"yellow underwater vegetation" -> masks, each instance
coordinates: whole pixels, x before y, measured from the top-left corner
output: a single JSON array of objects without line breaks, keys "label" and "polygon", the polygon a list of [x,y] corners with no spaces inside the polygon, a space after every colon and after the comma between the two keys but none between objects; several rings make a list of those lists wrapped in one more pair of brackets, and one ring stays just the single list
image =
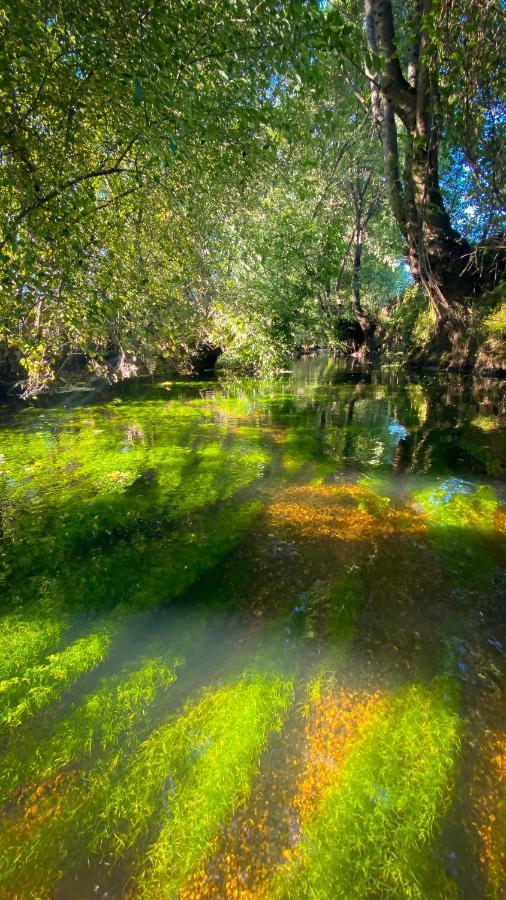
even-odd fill
[{"label": "yellow underwater vegetation", "polygon": [[0,682],[18,676],[27,666],[34,665],[42,654],[52,652],[57,648],[68,625],[69,617],[65,612],[45,603],[40,603],[25,607],[19,611],[5,614],[0,620]]},{"label": "yellow underwater vegetation", "polygon": [[346,692],[335,688],[331,679],[318,679],[310,683],[308,702],[304,711],[304,733],[300,734],[300,710],[284,737],[285,752],[267,767],[250,803],[240,810],[223,834],[218,853],[207,866],[201,866],[188,880],[181,894],[182,900],[200,900],[207,897],[248,900],[269,896],[269,885],[278,864],[293,858],[294,848],[300,839],[302,827],[314,812],[359,735],[381,703],[380,694],[369,695],[365,692]]},{"label": "yellow underwater vegetation", "polygon": [[[53,897],[54,885],[61,877],[63,860],[68,864],[78,860],[83,849],[83,838],[94,831],[97,816],[111,787],[116,772],[138,741],[137,730],[148,709],[161,689],[171,684],[176,678],[175,669],[178,664],[152,658],[122,680],[107,678],[103,680],[97,692],[89,696],[59,725],[45,744],[41,744],[35,757],[30,759],[25,774],[27,787],[19,793],[16,805],[8,816],[4,816],[0,828],[0,897]],[[21,774],[14,769],[3,788],[4,796],[19,785]],[[10,762],[15,766],[11,753]]]},{"label": "yellow underwater vegetation", "polygon": [[78,639],[60,652],[50,655],[44,663],[25,670],[22,675],[0,682],[0,725],[7,728],[14,728],[56,699],[74,680],[95,667],[104,660],[110,645],[112,628],[105,627],[89,635]]}]

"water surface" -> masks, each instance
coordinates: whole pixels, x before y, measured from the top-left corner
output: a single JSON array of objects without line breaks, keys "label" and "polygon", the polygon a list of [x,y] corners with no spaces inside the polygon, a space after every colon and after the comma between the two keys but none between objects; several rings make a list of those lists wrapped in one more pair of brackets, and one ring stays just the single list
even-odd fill
[{"label": "water surface", "polygon": [[275,379],[223,382],[141,380],[101,391],[57,395],[28,407],[6,406],[0,410],[1,614],[0,651],[0,897],[243,897],[501,897],[505,889],[506,815],[505,656],[506,532],[506,443],[504,382],[454,375],[416,376],[385,369],[363,371],[316,356]]}]

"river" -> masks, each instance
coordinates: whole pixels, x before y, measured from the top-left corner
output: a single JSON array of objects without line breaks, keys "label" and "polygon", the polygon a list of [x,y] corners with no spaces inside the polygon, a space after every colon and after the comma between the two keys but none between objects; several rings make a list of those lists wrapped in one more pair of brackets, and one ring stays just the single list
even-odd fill
[{"label": "river", "polygon": [[416,375],[390,368],[365,369],[318,356],[295,363],[293,371],[271,378],[202,381],[141,379],[94,391],[81,390],[0,408],[1,615],[0,648],[0,896],[11,898],[201,898],[502,897],[506,888],[506,616],[506,397],[503,381],[453,374]]}]

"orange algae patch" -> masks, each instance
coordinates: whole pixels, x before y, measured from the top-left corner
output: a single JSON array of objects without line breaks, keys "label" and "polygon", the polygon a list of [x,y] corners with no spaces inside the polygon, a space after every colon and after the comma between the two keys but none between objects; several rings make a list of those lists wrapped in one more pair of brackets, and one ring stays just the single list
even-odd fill
[{"label": "orange algae patch", "polygon": [[346,541],[369,538],[373,536],[382,536],[399,530],[412,532],[425,530],[426,526],[422,518],[409,510],[390,509],[381,503],[382,499],[373,492],[359,485],[350,484],[338,487],[322,485],[291,487],[282,494],[279,500],[268,507],[267,516],[272,525],[284,525],[304,537],[335,539]]},{"label": "orange algae patch", "polygon": [[349,692],[341,691],[337,694],[332,691],[323,692],[311,705],[305,732],[305,766],[299,782],[294,804],[301,825],[316,811],[326,791],[338,778],[340,768],[344,760],[349,754],[354,744],[377,713],[383,703],[381,693]]},{"label": "orange algae patch", "polygon": [[494,523],[497,531],[502,534],[506,535],[506,507],[500,507],[496,512],[494,518]]},{"label": "orange algae patch", "polygon": [[482,777],[483,773],[479,773],[479,786],[473,785],[472,791],[477,807],[476,819],[474,823],[477,828],[480,839],[480,861],[487,869],[488,880],[493,896],[504,896],[506,892],[506,732],[493,734],[489,741],[485,754],[487,769],[484,781]]},{"label": "orange algae patch", "polygon": [[341,765],[366,728],[383,705],[383,697],[378,693],[335,691],[330,689],[311,699],[307,712],[307,720],[303,735],[294,727],[284,738],[290,747],[274,769],[264,775],[247,806],[224,832],[218,853],[194,872],[180,894],[181,900],[199,900],[203,898],[223,898],[227,900],[265,900],[275,871],[280,865],[296,858],[298,845],[305,822],[316,812],[328,789],[338,779]]},{"label": "orange algae patch", "polygon": [[12,825],[17,840],[26,840],[47,820],[60,813],[61,809],[61,789],[66,787],[75,777],[77,773],[74,768],[57,774],[48,778],[34,789],[21,792],[18,801],[19,805],[24,804],[23,815]]}]

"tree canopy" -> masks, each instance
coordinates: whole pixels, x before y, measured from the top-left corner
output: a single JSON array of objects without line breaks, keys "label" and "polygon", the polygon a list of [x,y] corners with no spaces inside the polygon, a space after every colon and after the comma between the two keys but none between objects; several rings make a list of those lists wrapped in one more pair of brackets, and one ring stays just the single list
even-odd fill
[{"label": "tree canopy", "polygon": [[224,362],[247,367],[275,366],[301,346],[315,344],[368,348],[382,313],[412,280],[425,292],[440,330],[501,279],[504,266],[504,101],[501,0],[365,0],[257,0],[82,0],[3,0],[0,9],[0,278],[0,352],[5,380],[17,380],[26,396],[40,391],[73,360],[103,372],[111,359],[119,360],[124,373],[154,369],[159,359],[186,368],[206,346],[224,349]]}]

